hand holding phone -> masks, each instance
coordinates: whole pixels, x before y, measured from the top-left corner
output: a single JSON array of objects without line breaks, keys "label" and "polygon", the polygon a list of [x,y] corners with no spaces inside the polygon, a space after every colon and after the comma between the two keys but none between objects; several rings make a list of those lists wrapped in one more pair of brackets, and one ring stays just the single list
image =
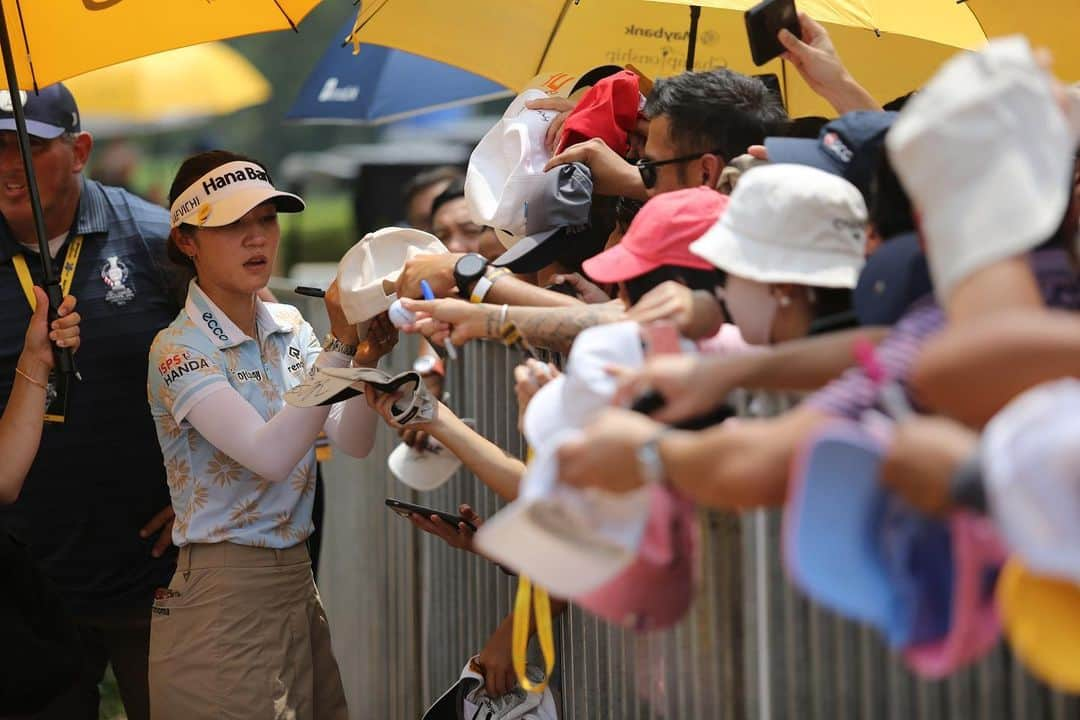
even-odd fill
[{"label": "hand holding phone", "polygon": [[464,524],[469,531],[476,533],[477,527],[465,517],[431,508],[405,502],[397,499],[387,498],[384,505],[403,517],[408,518],[411,514],[415,514],[425,519],[429,519],[434,515],[457,530],[460,524]]},{"label": "hand holding phone", "polygon": [[801,37],[801,28],[794,0],[764,0],[745,12],[745,21],[753,62],[759,66],[763,65],[786,52],[778,38],[779,31],[786,28],[796,37]]}]

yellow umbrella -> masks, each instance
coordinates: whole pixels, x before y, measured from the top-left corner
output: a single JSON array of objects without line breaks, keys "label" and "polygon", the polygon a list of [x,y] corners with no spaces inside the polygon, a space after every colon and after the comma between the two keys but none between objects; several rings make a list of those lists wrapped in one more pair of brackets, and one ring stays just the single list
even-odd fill
[{"label": "yellow umbrella", "polygon": [[974,13],[988,37],[994,37],[1019,33],[1027,35],[1034,47],[1047,47],[1054,55],[1054,72],[1063,80],[1070,83],[1080,81],[1080,43],[1075,36],[1080,29],[1080,0],[1031,0],[1024,2],[1017,0],[967,0],[966,5]]},{"label": "yellow umbrella", "polygon": [[267,101],[272,93],[270,83],[243,55],[223,43],[213,42],[169,51],[125,62],[71,78],[65,83],[77,99],[84,127],[95,130],[116,125],[153,124],[158,127],[182,125],[201,118],[226,114]]},{"label": "yellow umbrella", "polygon": [[[49,256],[43,216],[30,150],[20,91],[44,86],[102,67],[167,50],[235,36],[295,27],[320,0],[251,0],[224,2],[201,0],[84,0],[77,2],[0,0],[0,45],[4,68],[3,87],[13,90],[7,95],[16,124],[20,151],[23,160],[44,273],[44,284],[54,311],[63,299],[58,280]],[[65,375],[75,373],[70,348],[60,353],[59,368]]]},{"label": "yellow umbrella", "polygon": [[24,89],[40,87],[106,66],[168,50],[236,36],[295,28],[320,0],[245,0],[241,1],[175,0],[84,0],[47,1],[1,0],[11,40],[19,86]]},{"label": "yellow umbrella", "polygon": [[[521,88],[540,71],[576,72],[601,64],[632,64],[650,76],[668,76],[684,70],[689,29],[689,12],[677,5],[641,0],[521,0],[499,4],[495,12],[489,0],[386,0],[365,3],[358,17],[354,40],[394,47],[457,66],[513,88]],[[802,0],[798,6],[826,23],[840,53],[870,92],[883,101],[915,89],[959,48],[976,48],[986,39],[970,11],[950,0]],[[748,74],[775,73],[783,80],[785,69],[778,61],[758,69],[751,61],[742,12],[754,4],[753,0],[685,0],[684,4],[706,5],[700,16],[695,63],[697,69],[725,66]],[[789,72],[787,103],[793,115],[830,114],[828,106]]]}]

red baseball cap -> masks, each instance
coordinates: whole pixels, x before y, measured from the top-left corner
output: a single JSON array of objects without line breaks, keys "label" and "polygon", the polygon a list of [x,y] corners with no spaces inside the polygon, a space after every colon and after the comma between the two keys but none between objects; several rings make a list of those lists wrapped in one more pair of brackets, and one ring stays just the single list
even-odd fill
[{"label": "red baseball cap", "polygon": [[584,262],[582,268],[593,280],[603,283],[622,282],[642,275],[663,266],[675,266],[706,270],[715,269],[713,265],[690,251],[689,247],[720,219],[728,205],[729,197],[705,186],[660,194],[649,200],[640,210],[619,244]]},{"label": "red baseball cap", "polygon": [[629,150],[628,134],[634,130],[642,101],[638,75],[628,70],[623,70],[599,81],[588,90],[565,121],[560,149],[597,137],[623,157]]}]

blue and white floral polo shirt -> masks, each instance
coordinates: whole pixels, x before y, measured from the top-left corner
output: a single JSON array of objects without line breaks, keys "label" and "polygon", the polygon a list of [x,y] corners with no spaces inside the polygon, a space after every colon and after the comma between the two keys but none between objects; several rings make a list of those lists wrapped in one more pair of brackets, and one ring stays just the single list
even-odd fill
[{"label": "blue and white floral polo shirt", "polygon": [[256,320],[261,342],[246,335],[192,281],[184,308],[171,325],[157,335],[151,348],[148,375],[148,396],[163,455],[176,520],[173,532],[174,544],[231,542],[258,547],[287,548],[305,540],[313,530],[312,513],[316,466],[314,450],[309,451],[284,482],[271,482],[246,469],[212,445],[185,419],[189,411],[206,396],[228,385],[241,394],[267,422],[285,406],[284,393],[306,380],[322,348],[313,330],[295,307],[256,300]]}]

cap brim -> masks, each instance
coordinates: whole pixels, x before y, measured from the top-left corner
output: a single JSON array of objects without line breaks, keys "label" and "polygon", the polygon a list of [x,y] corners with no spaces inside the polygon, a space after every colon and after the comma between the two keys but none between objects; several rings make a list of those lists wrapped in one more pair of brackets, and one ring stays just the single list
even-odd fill
[{"label": "cap brim", "polygon": [[[485,522],[475,537],[475,545],[485,556],[524,574],[556,596],[570,598],[592,591],[612,579],[633,561],[636,552],[606,541],[597,533],[591,518],[583,517],[590,510],[584,507],[582,513],[567,513],[565,503],[556,496],[557,457],[553,448],[570,438],[565,431],[549,451],[537,454],[527,470],[519,498]],[[629,520],[637,505],[641,505],[637,539],[639,544],[648,516],[648,496],[640,491],[610,498],[620,509],[615,512]]]},{"label": "cap brim", "polygon": [[824,253],[791,246],[774,246],[740,237],[721,221],[708,230],[706,234],[689,246],[690,251],[727,273],[763,283],[791,283],[814,287],[855,288],[864,262],[864,258],[838,253]]},{"label": "cap brim", "polygon": [[330,405],[362,394],[362,390],[354,380],[332,376],[324,372],[318,372],[304,383],[293,388],[285,394],[285,401],[290,405],[297,407],[312,407]]},{"label": "cap brim", "polygon": [[524,237],[491,263],[496,267],[505,267],[516,273],[529,273],[536,272],[553,263],[565,249],[569,236],[566,228],[559,228]]},{"label": "cap brim", "polygon": [[301,198],[293,194],[269,188],[250,188],[236,191],[221,200],[209,203],[210,210],[204,221],[199,224],[200,227],[220,227],[234,222],[259,205],[271,201],[280,213],[297,213],[304,210],[305,204]]},{"label": "cap brim", "polygon": [[582,263],[582,269],[592,280],[602,283],[615,283],[633,279],[660,267],[658,263],[641,258],[631,253],[621,243],[587,260]]},{"label": "cap brim", "polygon": [[[53,139],[59,136],[65,132],[64,128],[33,120],[26,119],[26,124],[27,130],[30,135],[44,139]],[[13,117],[0,119],[0,131],[17,131],[16,124]]]},{"label": "cap brim", "polygon": [[416,490],[424,492],[435,490],[447,483],[461,465],[460,460],[444,446],[440,445],[420,453],[401,442],[388,457],[387,465],[393,475],[403,483]]},{"label": "cap brim", "polygon": [[1077,649],[1080,645],[1080,585],[1066,581],[1035,575],[1015,558],[1007,563],[998,583],[997,597],[1005,634],[1014,652],[1035,676],[1060,690],[1075,694],[1080,692],[1080,665],[1077,661]]},{"label": "cap brim", "polygon": [[775,137],[768,137],[765,141],[769,164],[795,164],[813,167],[835,175],[842,176],[844,170],[821,149],[820,140],[816,139]]},{"label": "cap brim", "polygon": [[887,497],[878,480],[883,448],[869,436],[847,425],[831,426],[811,441],[798,457],[791,481],[791,494],[785,511],[783,544],[786,565],[795,582],[814,600],[845,616],[871,623],[880,628],[891,628],[896,623],[894,609],[896,598],[887,569],[883,563],[875,537],[886,507]]}]

